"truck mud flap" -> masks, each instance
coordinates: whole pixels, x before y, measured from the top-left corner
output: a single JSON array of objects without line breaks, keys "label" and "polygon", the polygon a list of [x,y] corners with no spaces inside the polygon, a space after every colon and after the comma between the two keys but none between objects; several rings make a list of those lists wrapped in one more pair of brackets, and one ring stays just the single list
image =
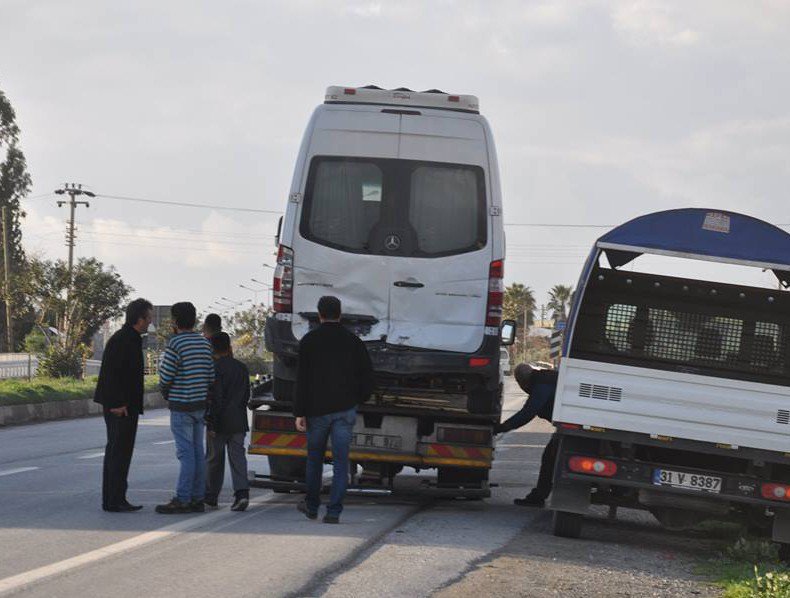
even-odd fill
[{"label": "truck mud flap", "polygon": [[588,513],[591,500],[591,483],[564,480],[560,481],[555,481],[549,501],[549,508],[556,511],[584,514]]}]

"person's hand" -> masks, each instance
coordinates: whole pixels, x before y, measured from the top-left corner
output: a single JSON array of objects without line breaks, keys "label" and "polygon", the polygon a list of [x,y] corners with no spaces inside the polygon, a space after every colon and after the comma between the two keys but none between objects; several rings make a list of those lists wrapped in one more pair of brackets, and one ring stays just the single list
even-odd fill
[{"label": "person's hand", "polygon": [[305,417],[297,417],[295,421],[295,424],[297,431],[302,432],[306,432],[307,430],[307,422]]},{"label": "person's hand", "polygon": [[210,429],[206,431],[208,436],[213,438],[216,437],[216,432],[213,430]]},{"label": "person's hand", "polygon": [[128,411],[126,406],[121,406],[123,407],[109,409],[110,413],[111,413],[116,416],[120,417],[124,417],[128,416]]}]

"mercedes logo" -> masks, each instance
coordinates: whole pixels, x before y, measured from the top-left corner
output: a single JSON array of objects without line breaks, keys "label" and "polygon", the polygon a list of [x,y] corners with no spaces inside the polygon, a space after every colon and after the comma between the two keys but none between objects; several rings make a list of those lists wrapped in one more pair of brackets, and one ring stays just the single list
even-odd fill
[{"label": "mercedes logo", "polygon": [[396,251],[400,248],[401,244],[401,240],[399,236],[393,234],[386,237],[384,244],[385,249],[389,251]]}]

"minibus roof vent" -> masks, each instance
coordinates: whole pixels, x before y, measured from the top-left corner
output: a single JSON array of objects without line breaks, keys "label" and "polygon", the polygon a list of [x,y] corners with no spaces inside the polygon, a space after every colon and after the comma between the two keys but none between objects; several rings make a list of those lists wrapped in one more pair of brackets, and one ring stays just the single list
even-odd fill
[{"label": "minibus roof vent", "polygon": [[477,97],[472,95],[450,94],[434,89],[418,92],[405,87],[389,90],[372,85],[362,87],[329,86],[326,91],[325,98],[325,104],[365,104],[415,107],[475,113],[479,113],[479,101]]}]

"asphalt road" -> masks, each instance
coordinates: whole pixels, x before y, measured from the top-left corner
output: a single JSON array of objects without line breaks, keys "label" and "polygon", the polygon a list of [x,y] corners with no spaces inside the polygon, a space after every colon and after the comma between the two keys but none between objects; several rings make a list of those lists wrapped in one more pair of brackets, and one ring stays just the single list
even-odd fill
[{"label": "asphalt road", "polygon": [[[21,593],[27,596],[103,596],[145,598],[184,596],[425,596],[451,586],[546,517],[545,512],[514,507],[511,499],[524,495],[536,478],[541,451],[551,429],[545,422],[535,422],[525,431],[509,433],[498,443],[492,481],[498,484],[491,499],[484,501],[429,501],[387,497],[349,498],[340,526],[306,520],[294,507],[300,497],[253,489],[251,509],[244,513],[229,512],[231,480],[227,480],[219,511],[204,514],[169,516],[155,514],[154,506],[171,498],[178,468],[165,410],[148,412],[141,421],[130,478],[130,501],[145,505],[143,512],[128,514],[103,513],[99,507],[104,434],[103,420],[93,418],[0,429],[0,596]],[[508,378],[505,407],[509,413],[518,408],[525,397]],[[249,467],[266,472],[265,458],[252,456]]]}]

